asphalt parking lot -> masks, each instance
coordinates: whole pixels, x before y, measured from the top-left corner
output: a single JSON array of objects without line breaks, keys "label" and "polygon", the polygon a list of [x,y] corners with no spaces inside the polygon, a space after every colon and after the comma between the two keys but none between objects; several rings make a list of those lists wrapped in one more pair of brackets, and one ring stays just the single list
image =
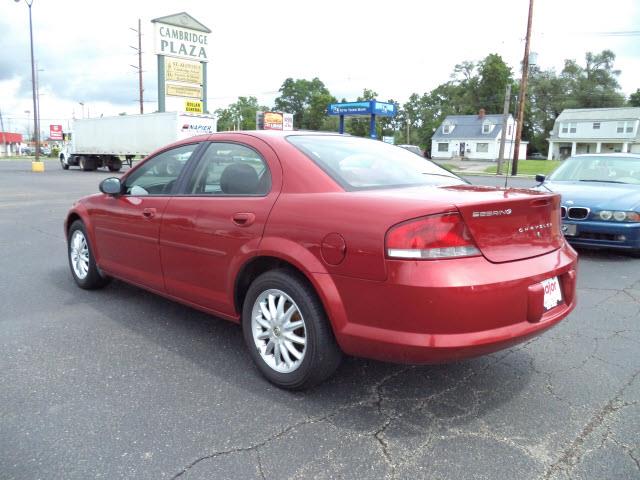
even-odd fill
[{"label": "asphalt parking lot", "polygon": [[[289,393],[273,387],[258,374],[246,353],[239,327],[116,281],[102,291],[83,291],[75,286],[68,270],[62,221],[74,199],[97,191],[97,184],[109,172],[62,171],[55,161],[47,161],[45,174],[31,174],[28,161],[0,161],[0,479],[176,478],[187,479],[319,478],[372,479],[640,479],[640,260],[605,252],[580,251],[578,307],[562,324],[543,335],[517,347],[482,358],[441,366],[403,366],[348,358],[330,381],[305,393]],[[497,183],[495,177],[473,178],[474,183]],[[511,180],[513,186],[533,185],[531,180]]]}]

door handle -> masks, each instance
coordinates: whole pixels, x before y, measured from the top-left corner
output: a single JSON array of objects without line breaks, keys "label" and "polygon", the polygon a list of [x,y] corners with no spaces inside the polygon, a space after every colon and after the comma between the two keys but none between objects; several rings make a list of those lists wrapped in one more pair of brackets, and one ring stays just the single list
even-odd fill
[{"label": "door handle", "polygon": [[255,213],[245,212],[247,213],[236,213],[232,216],[232,220],[234,224],[241,227],[245,227],[249,226],[254,223],[255,219]]},{"label": "door handle", "polygon": [[142,212],[142,214],[145,218],[150,219],[154,218],[157,210],[154,208],[144,208]]}]

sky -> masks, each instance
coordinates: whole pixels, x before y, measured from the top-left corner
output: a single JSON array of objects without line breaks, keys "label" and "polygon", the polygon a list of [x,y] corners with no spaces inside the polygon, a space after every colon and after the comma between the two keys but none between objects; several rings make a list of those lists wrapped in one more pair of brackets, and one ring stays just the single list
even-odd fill
[{"label": "sky", "polygon": [[[145,112],[157,109],[157,74],[151,19],[185,11],[212,30],[209,38],[208,91],[209,111],[226,106],[241,96],[255,96],[262,105],[271,106],[285,78],[320,78],[335,97],[354,101],[365,87],[378,92],[378,99],[404,102],[413,93],[422,94],[449,80],[455,65],[466,60],[477,61],[494,52],[501,55],[519,79],[529,0],[366,1],[326,0],[322,2],[238,0],[232,2],[141,0],[34,0],[32,9],[35,51],[40,89],[40,114],[43,131],[52,123],[61,123],[66,131],[74,117],[138,113],[138,77],[132,64],[137,64],[136,52],[130,47],[137,45],[136,29],[138,18],[142,20]],[[561,70],[565,59],[574,59],[583,65],[585,52],[610,49],[617,55],[615,67],[622,72],[618,80],[626,96],[640,88],[640,2],[636,0],[608,0],[605,4],[583,0],[535,0],[531,50],[537,52],[539,68]],[[1,0],[0,11],[0,107],[6,131],[28,132],[32,107],[28,15],[26,1]]]}]

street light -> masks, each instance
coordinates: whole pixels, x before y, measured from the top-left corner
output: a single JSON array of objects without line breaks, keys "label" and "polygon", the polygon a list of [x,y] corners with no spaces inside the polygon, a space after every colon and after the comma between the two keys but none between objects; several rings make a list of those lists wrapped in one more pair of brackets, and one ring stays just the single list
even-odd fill
[{"label": "street light", "polygon": [[85,112],[84,108],[85,104],[84,102],[79,102],[78,102],[80,106],[81,104],[82,110],[82,119],[86,118],[85,117]]},{"label": "street light", "polygon": [[[35,153],[35,161],[40,162],[39,153],[40,153],[39,130],[37,111],[36,82],[36,77],[34,55],[33,33],[32,20],[32,12],[31,8],[34,0],[24,0],[29,9],[30,46],[32,81],[33,108],[34,118]],[[20,0],[15,0],[16,4],[20,2]],[[41,171],[39,167],[37,171]]]}]

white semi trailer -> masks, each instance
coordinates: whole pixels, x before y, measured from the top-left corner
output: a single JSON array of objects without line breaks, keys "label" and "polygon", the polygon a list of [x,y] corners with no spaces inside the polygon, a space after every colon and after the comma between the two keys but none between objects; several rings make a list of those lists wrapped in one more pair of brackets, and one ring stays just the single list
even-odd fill
[{"label": "white semi trailer", "polygon": [[175,112],[155,113],[74,120],[71,138],[60,153],[59,158],[62,168],[66,170],[71,166],[78,166],[83,170],[94,170],[105,166],[111,171],[118,172],[125,163],[130,166],[134,157],[139,156],[143,157],[162,146],[191,136],[216,132],[217,119],[209,115],[200,115]]}]

